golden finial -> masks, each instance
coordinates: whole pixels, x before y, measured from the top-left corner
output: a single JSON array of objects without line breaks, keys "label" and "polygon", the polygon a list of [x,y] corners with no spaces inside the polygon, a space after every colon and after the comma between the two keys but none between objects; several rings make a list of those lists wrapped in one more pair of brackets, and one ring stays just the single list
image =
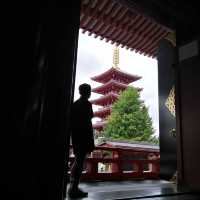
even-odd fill
[{"label": "golden finial", "polygon": [[116,46],[115,46],[113,54],[113,66],[114,68],[118,68],[119,60],[119,48]]}]

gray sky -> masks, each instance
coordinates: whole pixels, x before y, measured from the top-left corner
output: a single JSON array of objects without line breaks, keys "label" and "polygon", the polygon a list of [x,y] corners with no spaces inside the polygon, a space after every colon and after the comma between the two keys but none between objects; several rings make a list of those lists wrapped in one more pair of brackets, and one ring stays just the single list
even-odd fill
[{"label": "gray sky", "polygon": [[[150,58],[144,56],[124,48],[119,48],[119,68],[123,71],[133,74],[141,76],[143,78],[131,84],[132,85],[143,88],[140,94],[142,100],[144,100],[145,104],[149,109],[149,114],[153,121],[153,125],[157,136],[159,133],[158,108],[158,79],[157,64],[157,60]],[[112,67],[113,52],[114,46],[98,38],[95,38],[86,34],[82,34],[82,32],[80,29],[79,36],[78,52],[77,67],[76,75],[75,92],[75,100],[79,97],[78,90],[78,86],[83,83],[87,83],[94,87],[101,85],[100,83],[97,83],[91,80],[91,77],[101,74],[107,70]],[[92,99],[99,97],[100,95],[92,93],[91,98]],[[93,109],[95,110],[98,108],[94,105]]]}]

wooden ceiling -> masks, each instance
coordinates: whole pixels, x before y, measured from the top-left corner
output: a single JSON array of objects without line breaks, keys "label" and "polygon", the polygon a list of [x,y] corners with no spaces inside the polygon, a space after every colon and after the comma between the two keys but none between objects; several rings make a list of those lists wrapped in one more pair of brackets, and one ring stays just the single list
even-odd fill
[{"label": "wooden ceiling", "polygon": [[101,40],[105,39],[106,42],[110,42],[113,44],[119,45],[126,48],[147,56],[152,57],[156,57],[158,42],[164,38],[170,33],[174,31],[160,24],[151,18],[146,16],[142,14],[132,7],[131,8],[123,4],[119,1],[111,0],[82,0],[81,10],[80,25],[79,27],[83,29],[83,33],[87,33],[89,35],[93,35],[96,39],[98,36]]}]

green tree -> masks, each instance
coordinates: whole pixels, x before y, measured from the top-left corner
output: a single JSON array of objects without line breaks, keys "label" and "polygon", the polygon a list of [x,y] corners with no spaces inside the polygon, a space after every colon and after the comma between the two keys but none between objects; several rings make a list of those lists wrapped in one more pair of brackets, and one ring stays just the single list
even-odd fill
[{"label": "green tree", "polygon": [[152,124],[152,119],[149,117],[148,110],[143,101],[140,100],[139,92],[133,87],[128,87],[125,91],[120,94],[118,101],[117,101],[113,104],[112,111],[111,115],[108,118],[108,122],[104,129],[103,134],[106,138],[117,139],[126,139],[136,141],[149,141],[155,143],[157,143],[156,138],[152,136],[154,132],[154,130]]}]

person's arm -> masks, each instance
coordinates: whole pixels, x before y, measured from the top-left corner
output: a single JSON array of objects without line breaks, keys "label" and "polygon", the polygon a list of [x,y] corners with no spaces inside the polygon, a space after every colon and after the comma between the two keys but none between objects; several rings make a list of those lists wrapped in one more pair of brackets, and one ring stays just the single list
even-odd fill
[{"label": "person's arm", "polygon": [[90,114],[91,120],[94,116],[94,113],[92,108],[92,104],[90,102]]}]

